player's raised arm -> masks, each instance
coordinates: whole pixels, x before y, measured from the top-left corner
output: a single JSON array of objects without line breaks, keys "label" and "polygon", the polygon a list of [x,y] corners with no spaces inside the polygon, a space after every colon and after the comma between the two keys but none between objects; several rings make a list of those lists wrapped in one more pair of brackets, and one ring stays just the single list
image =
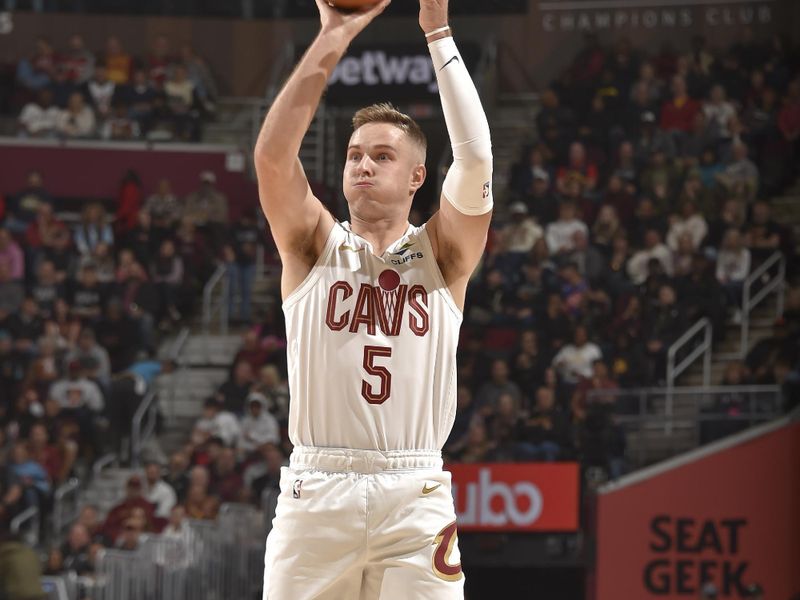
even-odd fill
[{"label": "player's raised arm", "polygon": [[437,259],[446,281],[457,302],[462,306],[468,279],[478,263],[483,252],[493,205],[492,190],[492,156],[490,130],[478,93],[455,43],[448,23],[448,0],[420,0],[420,25],[426,37],[437,76],[443,110],[453,150],[454,160],[445,179],[439,210],[430,221],[429,227]]},{"label": "player's raised arm", "polygon": [[[254,158],[258,179],[261,204],[286,267],[291,271],[298,270],[291,264],[286,264],[287,259],[300,258],[300,272],[304,263],[314,263],[314,246],[323,247],[317,240],[325,224],[332,226],[333,220],[312,193],[298,156],[302,141],[317,109],[328,80],[353,39],[379,14],[387,7],[391,0],[384,0],[373,7],[358,12],[346,14],[330,6],[323,0],[317,0],[321,21],[321,29],[271,107],[262,126],[254,151]],[[294,289],[290,282],[285,282],[284,291]],[[299,283],[305,276],[298,273]]]}]

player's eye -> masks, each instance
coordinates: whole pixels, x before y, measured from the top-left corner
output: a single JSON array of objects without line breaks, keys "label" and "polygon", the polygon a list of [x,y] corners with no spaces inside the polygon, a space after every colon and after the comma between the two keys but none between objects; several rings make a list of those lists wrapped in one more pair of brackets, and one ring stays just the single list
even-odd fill
[{"label": "player's eye", "polygon": [[359,161],[361,158],[360,154],[359,154],[354,153],[350,155],[350,160],[353,161]]},{"label": "player's eye", "polygon": [[388,154],[384,153],[382,153],[377,156],[378,160],[382,161],[389,160],[389,158]]}]

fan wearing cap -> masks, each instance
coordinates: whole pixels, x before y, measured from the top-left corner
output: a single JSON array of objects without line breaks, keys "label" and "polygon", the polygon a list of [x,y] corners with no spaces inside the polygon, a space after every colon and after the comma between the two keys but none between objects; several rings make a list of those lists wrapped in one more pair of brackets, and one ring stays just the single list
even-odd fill
[{"label": "fan wearing cap", "polygon": [[124,529],[126,521],[133,515],[135,510],[143,510],[146,522],[145,530],[152,531],[156,529],[155,505],[145,499],[143,482],[141,476],[137,474],[132,474],[127,481],[125,488],[125,498],[111,509],[106,518],[101,530],[102,535],[115,542],[118,540]]},{"label": "fan wearing cap", "polygon": [[213,244],[218,247],[221,242],[224,231],[229,222],[228,205],[228,198],[216,186],[217,179],[214,172],[206,170],[199,174],[200,187],[185,197],[183,211],[183,218],[191,221],[199,229],[210,236]]},{"label": "fan wearing cap", "polygon": [[280,433],[278,421],[267,409],[267,399],[262,393],[254,392],[247,397],[246,408],[247,412],[240,422],[241,434],[238,445],[238,450],[242,456],[248,456],[264,444],[269,443],[276,445],[280,444]]},{"label": "fan wearing cap", "polygon": [[509,212],[508,222],[501,232],[502,249],[508,253],[522,255],[529,253],[533,248],[537,241],[543,237],[543,231],[534,218],[529,216],[527,206],[522,202],[514,202],[509,207]]}]

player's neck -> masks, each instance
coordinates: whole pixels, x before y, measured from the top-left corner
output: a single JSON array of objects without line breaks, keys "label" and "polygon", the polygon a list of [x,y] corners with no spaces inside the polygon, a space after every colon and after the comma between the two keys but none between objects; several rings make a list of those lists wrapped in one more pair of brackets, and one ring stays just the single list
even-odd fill
[{"label": "player's neck", "polygon": [[405,233],[409,225],[407,218],[385,218],[373,220],[366,220],[355,215],[351,215],[350,227],[353,232],[361,237],[371,244],[373,249],[374,254],[378,256],[382,255],[388,247],[402,237]]}]

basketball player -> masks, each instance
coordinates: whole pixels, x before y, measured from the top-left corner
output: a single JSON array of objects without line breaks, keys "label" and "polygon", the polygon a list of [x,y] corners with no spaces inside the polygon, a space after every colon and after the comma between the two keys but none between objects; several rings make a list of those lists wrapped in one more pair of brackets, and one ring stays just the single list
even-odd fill
[{"label": "basketball player", "polygon": [[264,600],[463,599],[463,586],[449,473],[442,471],[441,449],[453,424],[456,402],[456,350],[467,283],[484,250],[492,205],[492,160],[489,127],[477,94],[448,26],[448,0],[422,0],[419,21],[429,45],[455,158],[445,181],[439,211],[422,227],[409,226],[408,217],[415,194],[426,179],[426,141],[417,123],[387,105],[372,106],[356,113],[342,181],[351,221],[338,224],[311,192],[297,154],[330,75],[356,35],[386,8],[390,0],[348,15],[317,0],[322,28],[268,113],[255,150],[261,202],[283,261],[282,292],[287,328],[290,391],[289,435],[294,446],[289,467],[283,469],[277,511],[267,543]]}]

